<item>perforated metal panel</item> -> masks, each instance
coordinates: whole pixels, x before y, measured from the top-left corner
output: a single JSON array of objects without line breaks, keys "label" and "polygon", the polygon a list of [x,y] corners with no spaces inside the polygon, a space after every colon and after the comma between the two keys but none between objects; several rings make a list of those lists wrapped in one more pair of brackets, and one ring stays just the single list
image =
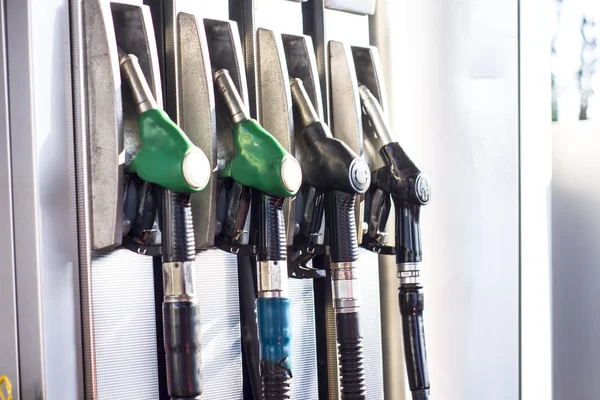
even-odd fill
[{"label": "perforated metal panel", "polygon": [[239,308],[237,259],[234,255],[218,250],[210,250],[197,255],[196,263],[196,287],[199,297],[201,317],[202,335],[203,398],[210,399],[242,399],[242,364]]},{"label": "perforated metal panel", "polygon": [[383,389],[383,372],[381,338],[380,302],[379,289],[379,278],[378,255],[361,248],[359,248],[359,261],[358,261],[361,285],[361,294],[362,298],[360,326],[363,336],[363,349],[365,372],[367,396],[369,400],[381,400],[384,398]]},{"label": "perforated metal panel", "polygon": [[306,279],[301,280],[295,279],[289,279],[289,290],[292,307],[292,370],[293,374],[292,387],[292,399],[318,399],[318,394],[317,367],[316,362],[315,324],[314,307],[313,284],[312,280]]},{"label": "perforated metal panel", "polygon": [[[153,267],[151,258],[135,254],[125,249],[114,252],[94,254],[92,260],[93,315],[95,336],[96,368],[98,400],[116,400],[154,400],[158,399],[156,332],[154,301]],[[242,363],[240,345],[239,307],[236,257],[218,250],[210,250],[197,256],[196,282],[201,311],[202,335],[203,389],[205,398],[224,399],[241,399],[242,387]]]},{"label": "perforated metal panel", "polygon": [[152,259],[126,250],[119,250],[111,253],[95,253],[92,258],[92,278],[94,337],[96,360],[96,368],[98,400],[118,400],[123,399],[154,400],[158,398],[156,334]]}]

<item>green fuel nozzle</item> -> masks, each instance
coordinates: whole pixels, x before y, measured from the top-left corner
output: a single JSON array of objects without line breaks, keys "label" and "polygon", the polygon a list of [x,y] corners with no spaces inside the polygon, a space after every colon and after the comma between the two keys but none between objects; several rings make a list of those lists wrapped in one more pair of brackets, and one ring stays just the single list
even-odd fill
[{"label": "green fuel nozzle", "polygon": [[201,191],[208,183],[211,172],[210,164],[204,152],[193,144],[186,135],[169,117],[165,112],[158,107],[135,55],[125,53],[119,49],[120,66],[122,74],[129,84],[138,115],[138,131],[142,142],[142,146],[128,167],[127,172],[135,173],[142,179],[174,191],[185,193]]},{"label": "green fuel nozzle", "polygon": [[282,147],[280,143],[255,120],[250,118],[247,110],[227,70],[221,69],[214,74],[215,83],[224,100],[231,115],[233,124],[233,135],[237,154],[221,173],[220,177],[231,178],[245,186],[252,187],[269,194],[284,197],[294,196],[298,191],[302,182],[302,171],[297,160]]}]

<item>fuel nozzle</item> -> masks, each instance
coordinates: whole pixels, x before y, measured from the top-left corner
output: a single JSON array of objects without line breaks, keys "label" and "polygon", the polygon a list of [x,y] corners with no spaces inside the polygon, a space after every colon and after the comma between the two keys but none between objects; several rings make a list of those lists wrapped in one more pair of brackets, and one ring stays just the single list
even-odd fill
[{"label": "fuel nozzle", "polygon": [[353,150],[340,140],[333,137],[327,125],[320,120],[300,79],[295,78],[291,80],[291,89],[293,101],[303,122],[303,137],[313,157],[303,168],[305,181],[311,186],[324,191],[333,190],[354,194],[363,194],[369,187],[371,178],[369,169],[365,161],[356,154]]},{"label": "fuel nozzle", "polygon": [[358,250],[354,208],[356,195],[364,193],[370,186],[370,171],[364,160],[342,141],[333,137],[327,125],[319,119],[301,80],[296,78],[291,80],[292,98],[303,124],[303,137],[311,154],[310,160],[303,167],[305,182],[325,195],[325,213],[330,261],[333,307],[336,314],[336,331],[339,355],[341,398],[362,400],[366,399],[363,362],[362,337],[360,332],[359,315],[360,303],[358,269],[355,263],[358,259]]},{"label": "fuel nozzle", "polygon": [[396,219],[396,241],[395,248],[399,287],[399,303],[402,320],[405,355],[409,384],[414,400],[428,400],[430,394],[423,319],[424,301],[423,289],[420,279],[420,266],[422,259],[420,220],[420,209],[430,201],[431,194],[428,181],[396,141],[392,141],[390,130],[379,102],[366,86],[360,85],[359,90],[363,109],[370,121],[379,144],[379,152],[386,165],[373,172],[371,215],[377,214],[372,209],[376,206],[373,194],[391,196],[394,203]]},{"label": "fuel nozzle", "polygon": [[135,173],[147,182],[154,183],[177,192],[196,192],[204,189],[210,178],[211,172],[210,163],[204,152],[193,144],[186,135],[169,117],[164,111],[159,108],[137,59],[135,55],[126,53],[119,49],[120,66],[122,74],[129,85],[131,89],[132,98],[138,114],[138,132],[143,144],[126,171]]},{"label": "fuel nozzle", "polygon": [[360,85],[359,91],[363,107],[380,142],[379,153],[387,166],[373,172],[373,183],[387,193],[395,197],[419,206],[425,205],[430,201],[431,191],[429,183],[427,179],[416,166],[398,143],[392,140],[392,136],[383,111],[377,100],[366,86]]},{"label": "fuel nozzle", "polygon": [[302,171],[297,160],[282,147],[280,143],[255,120],[251,118],[228,71],[222,68],[214,74],[215,84],[229,110],[234,125],[233,133],[237,154],[221,173],[220,177],[231,178],[245,186],[252,187],[269,194],[284,197],[294,196],[300,188],[302,181]]}]

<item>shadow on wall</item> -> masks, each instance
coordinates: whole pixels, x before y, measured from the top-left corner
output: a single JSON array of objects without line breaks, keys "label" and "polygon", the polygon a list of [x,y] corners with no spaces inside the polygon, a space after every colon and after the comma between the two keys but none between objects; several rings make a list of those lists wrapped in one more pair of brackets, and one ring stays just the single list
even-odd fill
[{"label": "shadow on wall", "polygon": [[553,384],[554,400],[589,399],[597,398],[593,393],[600,391],[600,357],[600,258],[600,173],[600,123],[583,121],[566,124],[555,124],[553,130],[552,228],[553,258],[552,276],[553,306]]}]

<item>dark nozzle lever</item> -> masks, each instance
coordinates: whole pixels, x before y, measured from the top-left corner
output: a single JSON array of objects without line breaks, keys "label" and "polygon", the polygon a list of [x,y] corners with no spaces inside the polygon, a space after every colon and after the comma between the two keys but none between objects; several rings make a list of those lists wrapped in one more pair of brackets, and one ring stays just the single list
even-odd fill
[{"label": "dark nozzle lever", "polygon": [[290,83],[291,87],[291,92],[293,101],[296,106],[299,113],[302,119],[303,125],[305,127],[320,120],[315,109],[304,87],[302,80],[298,78],[292,78]]},{"label": "dark nozzle lever", "polygon": [[132,54],[127,54],[119,47],[119,60],[121,72],[129,84],[137,112],[140,114],[151,109],[156,109],[158,108],[152,92],[141,68],[137,57]]},{"label": "dark nozzle lever", "polygon": [[214,77],[215,83],[224,100],[225,103],[231,114],[233,123],[236,124],[250,119],[248,110],[235,86],[228,70],[224,69],[221,69],[214,73]]},{"label": "dark nozzle lever", "polygon": [[359,92],[362,104],[365,111],[371,122],[380,141],[379,149],[380,148],[392,142],[392,138],[391,131],[386,120],[384,113],[378,101],[367,87],[361,84],[359,87]]}]

